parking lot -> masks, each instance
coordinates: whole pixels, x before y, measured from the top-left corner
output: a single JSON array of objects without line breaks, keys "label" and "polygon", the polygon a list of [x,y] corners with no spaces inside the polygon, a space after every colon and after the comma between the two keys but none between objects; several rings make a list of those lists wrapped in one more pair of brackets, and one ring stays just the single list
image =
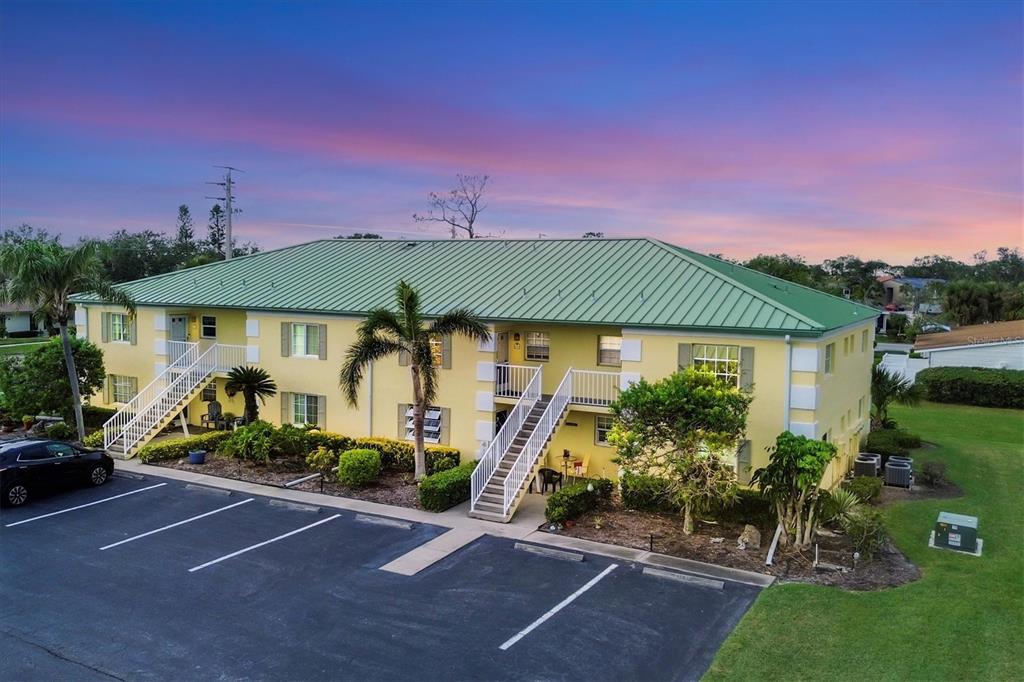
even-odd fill
[{"label": "parking lot", "polygon": [[532,680],[536,679],[679,680],[700,678],[721,643],[757,595],[758,588],[738,583],[685,582],[643,573],[643,566],[589,555],[582,561],[566,561],[517,549],[512,541],[486,536],[411,577],[383,571],[379,568],[447,530],[426,524],[395,525],[340,510],[302,506],[262,497],[199,487],[153,477],[115,478],[104,487],[71,491],[3,512],[0,533],[0,641],[5,679],[304,679]]}]

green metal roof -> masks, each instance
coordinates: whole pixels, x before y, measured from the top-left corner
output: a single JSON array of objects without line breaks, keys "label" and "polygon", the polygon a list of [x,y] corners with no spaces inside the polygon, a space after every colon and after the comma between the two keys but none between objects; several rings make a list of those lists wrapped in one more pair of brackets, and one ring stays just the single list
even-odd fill
[{"label": "green metal roof", "polygon": [[[321,240],[120,284],[141,305],[198,306],[361,315],[374,308],[392,306],[393,287],[403,278],[419,290],[426,315],[434,315],[462,306],[491,321],[534,321],[603,324],[619,326],[680,328],[814,336],[831,329],[875,317],[876,310],[653,239],[517,240]],[[79,302],[94,301],[87,293],[76,297]]]}]

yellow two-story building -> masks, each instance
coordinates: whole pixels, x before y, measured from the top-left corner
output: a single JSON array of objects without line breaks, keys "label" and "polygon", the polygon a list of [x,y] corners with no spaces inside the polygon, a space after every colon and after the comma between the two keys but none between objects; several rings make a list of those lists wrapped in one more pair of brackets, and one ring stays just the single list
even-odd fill
[{"label": "yellow two-story building", "polygon": [[435,354],[441,365],[438,396],[427,417],[427,441],[458,447],[464,459],[480,459],[473,487],[473,509],[480,516],[508,520],[535,471],[543,466],[571,475],[617,477],[607,437],[611,422],[608,406],[620,390],[642,377],[655,381],[685,366],[704,368],[754,395],[746,439],[733,459],[741,482],[767,461],[767,449],[782,430],[835,442],[841,454],[825,477],[834,484],[845,474],[867,428],[875,310],[653,239],[579,240],[322,240],[121,284],[139,303],[135,319],[86,295],[78,296],[77,329],[104,350],[109,385],[92,402],[120,409],[105,427],[107,449],[127,458],[172,420],[199,425],[213,400],[241,415],[241,398],[225,396],[222,377],[233,365],[250,364],[266,368],[280,389],[260,413],[273,422],[314,424],[346,435],[411,438],[411,377],[398,357],[375,362],[363,382],[358,407],[349,406],[338,387],[338,373],[361,320],[373,308],[391,306],[395,284],[403,278],[418,290],[427,316],[464,306],[486,320],[494,334],[488,344],[457,338],[437,339]]}]

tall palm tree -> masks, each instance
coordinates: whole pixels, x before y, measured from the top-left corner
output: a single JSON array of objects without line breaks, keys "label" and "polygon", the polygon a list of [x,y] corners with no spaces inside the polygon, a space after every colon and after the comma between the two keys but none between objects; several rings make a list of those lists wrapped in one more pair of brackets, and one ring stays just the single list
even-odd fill
[{"label": "tall palm tree", "polygon": [[908,405],[914,405],[921,401],[921,392],[918,386],[905,377],[893,373],[876,363],[872,369],[871,394],[872,411],[871,418],[873,429],[888,428],[892,424],[888,417],[888,409],[892,402]]},{"label": "tall palm tree", "polygon": [[83,242],[76,246],[66,248],[57,243],[34,241],[27,241],[0,250],[0,272],[5,273],[5,279],[0,288],[0,302],[21,302],[36,305],[36,316],[42,319],[51,318],[58,326],[73,400],[74,412],[79,441],[84,439],[84,423],[82,415],[81,392],[67,325],[73,316],[74,307],[70,300],[71,294],[79,292],[91,292],[104,303],[121,306],[133,317],[135,313],[135,305],[130,295],[112,285],[104,276],[96,242]]},{"label": "tall palm tree", "polygon": [[245,410],[244,416],[247,424],[258,420],[259,412],[257,397],[261,403],[265,403],[266,398],[276,395],[277,391],[277,386],[266,370],[256,366],[236,366],[229,371],[225,387],[225,392],[229,397],[241,392],[244,398]]},{"label": "tall palm tree", "polygon": [[367,366],[376,360],[392,355],[407,354],[413,389],[413,418],[415,449],[415,479],[420,480],[426,473],[424,438],[424,417],[427,407],[436,399],[438,379],[437,367],[431,350],[430,339],[453,335],[461,335],[471,339],[488,341],[491,337],[487,327],[477,316],[465,309],[456,309],[438,317],[431,324],[426,324],[421,313],[419,295],[411,285],[402,280],[396,287],[395,296],[398,312],[383,308],[372,310],[359,328],[356,341],[348,349],[347,356],[339,375],[339,383],[350,405],[357,406],[358,389]]}]

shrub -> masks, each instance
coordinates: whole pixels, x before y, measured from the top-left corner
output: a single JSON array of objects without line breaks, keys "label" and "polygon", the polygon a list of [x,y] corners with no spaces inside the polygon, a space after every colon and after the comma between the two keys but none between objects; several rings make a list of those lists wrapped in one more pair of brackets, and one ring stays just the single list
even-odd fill
[{"label": "shrub", "polygon": [[[428,475],[452,469],[460,465],[461,458],[461,454],[458,449],[445,446],[432,446],[425,449],[426,468]],[[408,470],[409,471],[414,471],[414,466]]]},{"label": "shrub", "polygon": [[323,447],[336,452],[341,452],[350,449],[355,446],[352,439],[344,435],[332,432],[310,429],[305,433],[307,447],[313,450],[320,447]]},{"label": "shrub", "polygon": [[711,515],[717,520],[727,522],[746,524],[751,524],[761,528],[774,527],[777,522],[776,511],[768,500],[756,489],[740,489],[734,501],[730,504],[720,505],[711,510]]},{"label": "shrub", "polygon": [[[549,497],[545,511],[545,518],[552,523],[560,523],[577,517],[597,507],[603,501],[607,501],[615,485],[608,479],[594,479],[564,487],[554,493]],[[592,486],[594,490],[587,490]]]},{"label": "shrub", "polygon": [[902,446],[911,449],[920,448],[922,444],[921,437],[917,434],[906,431],[902,429],[897,429],[895,432],[895,438],[897,443]]},{"label": "shrub", "polygon": [[937,402],[954,403],[991,407],[1003,407],[1024,409],[1024,370],[950,367],[926,368],[917,374],[916,380],[923,390],[926,399]]},{"label": "shrub", "polygon": [[271,452],[272,456],[294,457],[306,453],[309,449],[309,431],[302,427],[297,427],[291,424],[285,424],[271,432]]},{"label": "shrub", "polygon": [[209,433],[188,437],[171,439],[149,444],[141,448],[138,453],[139,460],[146,463],[186,457],[189,451],[197,450],[216,451],[234,434],[227,431],[214,431]]},{"label": "shrub", "polygon": [[840,488],[831,492],[824,500],[822,504],[822,520],[827,523],[843,523],[850,515],[861,508],[862,500],[849,489]]},{"label": "shrub", "polygon": [[884,526],[880,512],[874,509],[866,508],[862,506],[844,519],[842,523],[842,528],[852,542],[854,549],[860,553],[863,560],[870,560],[880,550],[885,541],[886,535]]},{"label": "shrub", "polygon": [[867,503],[872,503],[880,496],[883,485],[882,479],[870,476],[858,476],[844,486],[848,490],[862,502]]},{"label": "shrub", "polygon": [[95,448],[102,448],[104,444],[104,433],[102,429],[99,429],[87,435],[82,442],[86,447]]},{"label": "shrub", "polygon": [[626,508],[645,511],[678,513],[681,508],[679,501],[675,499],[670,488],[671,484],[668,480],[653,476],[623,472],[620,481],[622,502]]},{"label": "shrub", "polygon": [[871,432],[866,440],[865,447],[868,452],[882,455],[884,460],[894,455],[901,456],[905,456],[909,454],[909,448],[905,445],[901,443],[900,434],[901,432],[895,429],[884,429]]},{"label": "shrub", "polygon": [[924,462],[920,474],[921,482],[930,487],[941,487],[947,483],[946,470],[946,463],[938,460],[930,460]]},{"label": "shrub", "polygon": [[105,408],[96,406],[84,405],[82,408],[84,425],[87,427],[97,427],[101,426],[115,414],[116,410],[112,408]]},{"label": "shrub", "polygon": [[45,431],[48,438],[58,440],[69,441],[73,439],[77,436],[77,430],[64,422],[58,422],[46,427]]},{"label": "shrub", "polygon": [[337,451],[321,445],[307,454],[305,460],[307,467],[314,471],[318,472],[325,476],[330,476],[335,468],[339,466],[339,456]]},{"label": "shrub", "polygon": [[[414,453],[413,443],[385,438],[354,438],[354,447],[362,449],[371,449],[376,451],[380,454],[381,466],[385,469],[400,471],[413,471]],[[408,468],[406,468],[406,462],[408,462]]]},{"label": "shrub", "polygon": [[468,500],[471,493],[471,482],[472,474],[476,466],[476,462],[468,462],[446,470],[424,477],[418,487],[419,500],[422,507],[428,511],[440,512]]},{"label": "shrub", "polygon": [[219,449],[221,453],[234,458],[261,463],[269,463],[273,450],[273,444],[276,428],[268,422],[258,421],[235,430],[221,445]]},{"label": "shrub", "polygon": [[376,481],[380,475],[382,458],[379,452],[375,450],[362,448],[357,448],[342,452],[339,458],[338,480],[344,485],[355,487],[368,485]]}]

